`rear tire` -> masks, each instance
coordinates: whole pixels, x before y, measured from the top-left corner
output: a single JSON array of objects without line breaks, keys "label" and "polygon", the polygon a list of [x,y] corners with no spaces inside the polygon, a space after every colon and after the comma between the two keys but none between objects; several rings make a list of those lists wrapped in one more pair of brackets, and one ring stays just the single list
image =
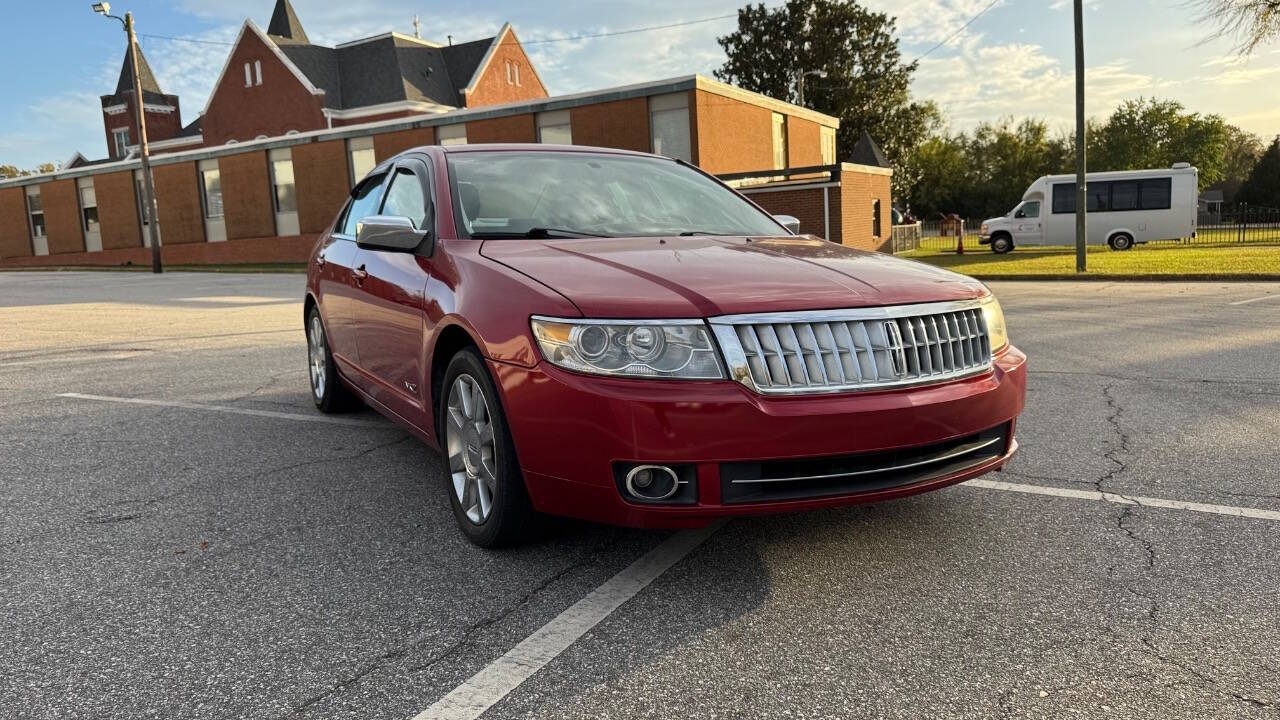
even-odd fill
[{"label": "rear tire", "polygon": [[460,530],[474,544],[483,548],[493,548],[517,544],[529,538],[536,528],[537,515],[532,508],[497,390],[480,355],[473,348],[464,348],[454,355],[448,364],[440,390],[437,417],[448,497]]},{"label": "rear tire", "polygon": [[991,248],[993,253],[998,254],[1005,254],[1014,249],[1014,244],[1011,238],[1005,235],[998,235],[991,238]]},{"label": "rear tire", "polygon": [[1126,251],[1131,249],[1134,245],[1134,241],[1132,237],[1126,233],[1117,233],[1108,240],[1108,243],[1113,250],[1118,251]]},{"label": "rear tire", "polygon": [[360,401],[344,383],[338,374],[318,307],[312,307],[307,316],[306,331],[309,356],[308,368],[312,399],[318,409],[325,414],[349,411],[360,406]]}]

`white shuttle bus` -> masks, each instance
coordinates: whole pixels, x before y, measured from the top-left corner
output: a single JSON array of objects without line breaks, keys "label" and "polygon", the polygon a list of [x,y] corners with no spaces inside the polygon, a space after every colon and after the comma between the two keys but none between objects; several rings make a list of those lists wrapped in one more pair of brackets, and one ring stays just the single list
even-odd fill
[{"label": "white shuttle bus", "polygon": [[[1177,163],[1170,169],[1159,169],[1090,173],[1086,174],[1088,244],[1108,244],[1113,250],[1129,250],[1137,243],[1193,237],[1196,233],[1198,185],[1198,170],[1186,163]],[[1076,175],[1057,175],[1038,178],[1025,192],[1022,201],[1005,216],[989,219],[982,224],[979,243],[990,245],[994,253],[1006,253],[1020,245],[1075,245]]]}]

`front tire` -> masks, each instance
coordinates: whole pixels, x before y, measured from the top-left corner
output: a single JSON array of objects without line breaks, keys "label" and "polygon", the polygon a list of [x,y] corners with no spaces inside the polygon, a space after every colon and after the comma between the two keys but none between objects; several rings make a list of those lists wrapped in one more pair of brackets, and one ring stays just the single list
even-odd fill
[{"label": "front tire", "polygon": [[483,548],[494,548],[517,543],[530,536],[535,518],[516,456],[514,446],[496,388],[483,361],[477,352],[469,348],[459,351],[449,362],[441,388],[437,423],[441,430],[441,444],[449,500],[459,527],[471,542]]},{"label": "front tire", "polygon": [[312,307],[307,316],[306,330],[309,360],[308,365],[312,399],[318,409],[325,414],[347,411],[359,406],[359,400],[343,383],[338,374],[318,307]]},{"label": "front tire", "polygon": [[1011,251],[1014,247],[1013,241],[1010,237],[1003,235],[992,237],[991,244],[992,252],[996,254],[1005,254]]}]

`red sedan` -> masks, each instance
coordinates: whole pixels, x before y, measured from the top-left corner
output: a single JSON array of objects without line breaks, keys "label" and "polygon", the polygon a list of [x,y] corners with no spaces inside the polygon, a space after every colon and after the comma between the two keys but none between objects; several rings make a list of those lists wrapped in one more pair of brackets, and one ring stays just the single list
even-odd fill
[{"label": "red sedan", "polygon": [[687,528],[721,516],[798,510],[885,500],[944,487],[1000,468],[1015,452],[1014,427],[1025,400],[1025,355],[1009,344],[1000,305],[983,284],[952,272],[791,233],[792,218],[776,218],[693,165],[646,154],[583,147],[471,145],[415,148],[381,164],[359,183],[331,229],[320,237],[309,265],[305,313],[314,401],[326,413],[366,403],[443,452],[449,496],[461,529],[473,542],[486,547],[517,541],[538,512],[634,526]]}]

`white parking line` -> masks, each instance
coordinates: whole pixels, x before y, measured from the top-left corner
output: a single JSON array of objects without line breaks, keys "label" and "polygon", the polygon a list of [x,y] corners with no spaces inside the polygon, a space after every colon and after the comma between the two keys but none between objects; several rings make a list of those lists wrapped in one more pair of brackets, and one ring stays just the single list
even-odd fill
[{"label": "white parking line", "polygon": [[1274,511],[1243,507],[1201,503],[1136,496],[1123,496],[1111,493],[1025,484],[979,479],[967,481],[964,485],[978,488],[1088,500],[1109,502],[1118,504],[1142,506],[1275,521],[1280,521],[1280,511]]},{"label": "white parking line", "polygon": [[415,716],[412,720],[474,720],[534,674],[637,593],[703,542],[725,523],[720,521],[704,528],[678,532],[610,579],[424,711]]},{"label": "white parking line", "polygon": [[301,414],[185,402],[94,395],[77,393],[61,393],[56,397],[74,399],[187,409],[283,419],[307,422],[313,422],[353,426],[383,428],[393,428],[391,424],[385,421],[335,417],[317,414]]},{"label": "white parking line", "polygon": [[1272,299],[1280,298],[1280,294],[1271,294],[1244,300],[1236,301],[1229,303],[1230,306],[1239,306]]},{"label": "white parking line", "polygon": [[0,362],[0,367],[41,366],[41,365],[76,362],[92,362],[118,360],[131,358],[143,353],[135,352],[125,352],[114,354],[82,355],[72,357],[68,357]]}]

